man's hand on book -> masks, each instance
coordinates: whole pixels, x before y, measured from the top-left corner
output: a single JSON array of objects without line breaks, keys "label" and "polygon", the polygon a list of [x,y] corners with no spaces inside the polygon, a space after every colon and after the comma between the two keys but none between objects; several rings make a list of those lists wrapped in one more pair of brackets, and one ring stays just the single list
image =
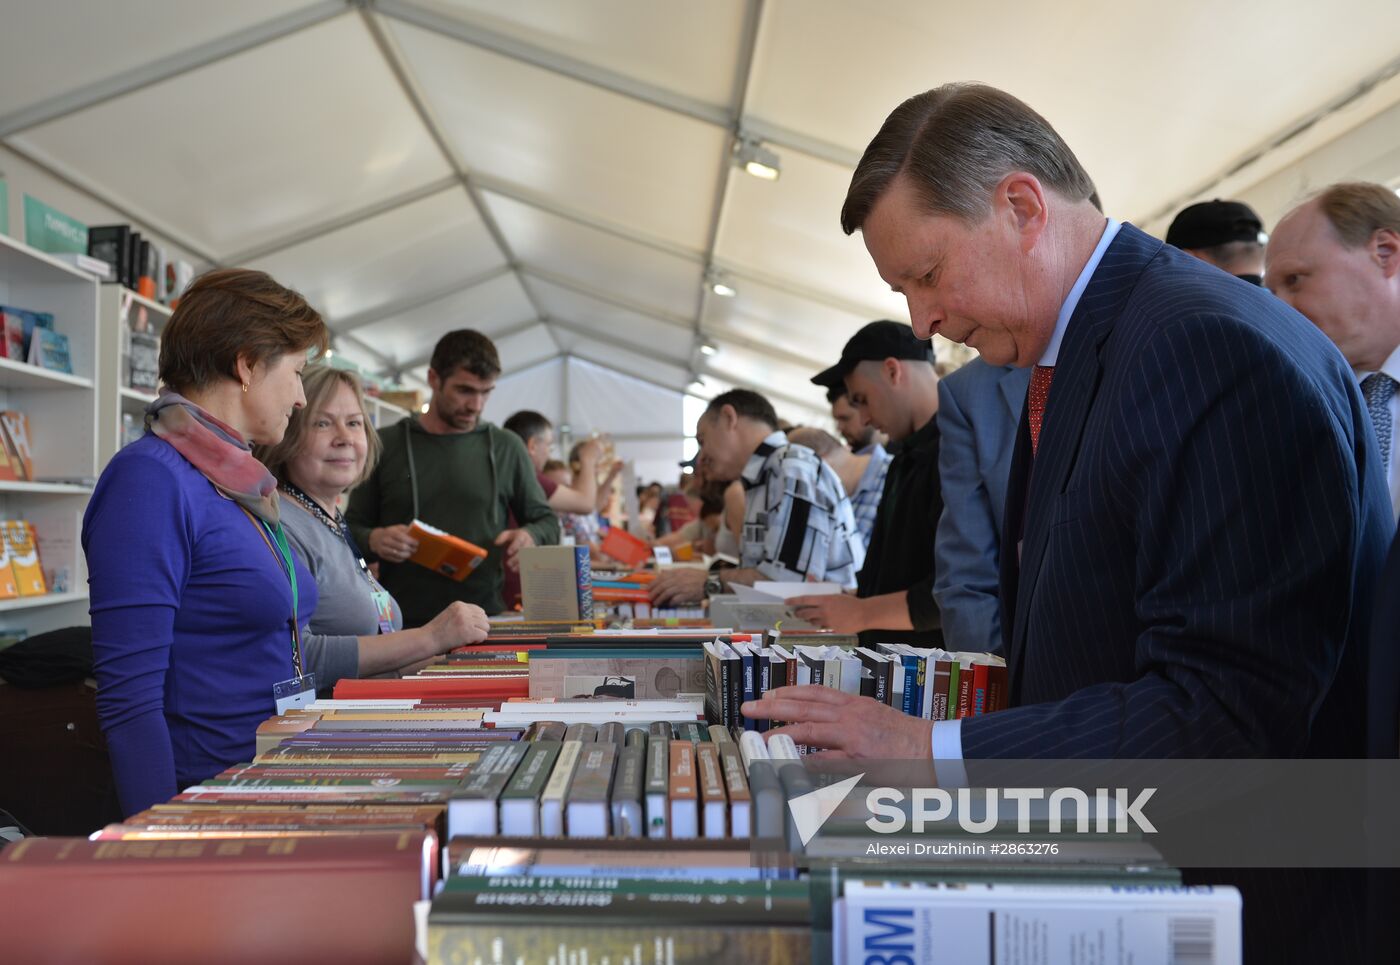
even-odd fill
[{"label": "man's hand on book", "polygon": [[671,606],[681,604],[697,603],[704,598],[704,589],[708,573],[704,570],[693,568],[678,568],[664,571],[658,574],[650,587],[650,596],[653,606]]},{"label": "man's hand on book", "polygon": [[372,553],[383,560],[391,562],[402,562],[414,554],[418,548],[418,541],[410,535],[410,526],[403,524],[384,527],[378,527],[371,530],[369,538],[369,547]]},{"label": "man's hand on book", "polygon": [[740,709],[745,717],[783,721],[785,725],[768,733],[787,733],[796,743],[822,749],[818,756],[833,758],[912,759],[929,760],[932,752],[931,721],[907,715],[881,702],[818,685],[782,686],[766,693],[760,700],[744,702]]},{"label": "man's hand on book", "polygon": [[501,532],[495,541],[495,545],[503,549],[505,556],[505,566],[511,570],[517,570],[519,565],[519,553],[521,549],[536,546],[532,535],[525,529],[512,529]]}]

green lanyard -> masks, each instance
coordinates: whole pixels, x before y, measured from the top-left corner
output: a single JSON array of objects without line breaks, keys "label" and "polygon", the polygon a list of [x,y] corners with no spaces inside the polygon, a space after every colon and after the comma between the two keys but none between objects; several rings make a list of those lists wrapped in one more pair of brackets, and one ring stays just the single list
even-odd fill
[{"label": "green lanyard", "polygon": [[292,614],[291,625],[294,671],[298,679],[304,675],[299,638],[299,601],[298,582],[292,554],[282,524],[278,523],[275,529],[265,521],[253,516],[251,512],[244,508],[245,513],[261,527],[260,532],[264,531],[271,537],[270,541],[264,536],[269,548],[280,561],[288,576],[292,598]]}]

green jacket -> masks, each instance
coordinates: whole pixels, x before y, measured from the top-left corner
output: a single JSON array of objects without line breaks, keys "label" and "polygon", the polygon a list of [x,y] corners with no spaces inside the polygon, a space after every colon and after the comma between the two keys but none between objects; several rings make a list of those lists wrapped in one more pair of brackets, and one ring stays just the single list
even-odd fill
[{"label": "green jacket", "polygon": [[415,518],[491,551],[489,557],[460,584],[413,563],[380,562],[380,580],[401,605],[406,628],[424,625],[455,599],[479,605],[490,615],[502,611],[503,553],[493,545],[498,535],[507,528],[508,509],[539,545],[558,544],[560,537],[558,518],[549,507],[522,441],[514,434],[485,421],[469,433],[435,434],[423,429],[415,416],[378,431],[384,449],[372,476],[352,493],[346,515],[354,539],[370,561],[369,531],[376,527],[410,523]]}]

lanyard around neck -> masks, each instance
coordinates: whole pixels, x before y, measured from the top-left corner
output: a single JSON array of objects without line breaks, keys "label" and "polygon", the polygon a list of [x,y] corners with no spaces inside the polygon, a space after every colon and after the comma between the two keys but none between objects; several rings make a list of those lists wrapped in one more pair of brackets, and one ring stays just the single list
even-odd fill
[{"label": "lanyard around neck", "polygon": [[240,506],[257,528],[261,536],[288,576],[292,599],[291,622],[292,650],[293,665],[297,677],[303,676],[304,672],[299,639],[299,603],[298,582],[293,557],[280,521],[275,528],[265,521],[258,518],[245,507]]}]

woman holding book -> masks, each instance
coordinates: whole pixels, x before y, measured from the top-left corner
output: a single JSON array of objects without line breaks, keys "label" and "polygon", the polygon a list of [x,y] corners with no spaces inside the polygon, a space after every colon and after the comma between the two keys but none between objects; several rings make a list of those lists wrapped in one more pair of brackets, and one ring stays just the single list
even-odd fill
[{"label": "woman holding book", "polygon": [[146,412],[147,434],[114,456],[94,490],[83,523],[82,541],[88,564],[97,701],[124,814],[133,814],[254,755],[256,727],[280,709],[303,702],[313,693],[304,669],[300,634],[317,605],[316,583],[290,550],[274,478],[251,453],[251,445],[280,442],[293,413],[304,404],[301,374],[311,350],[325,350],[329,334],[320,316],[302,297],[261,272],[229,268],[204,274],[188,288],[165,329],[158,362],[162,391]]},{"label": "woman holding book", "polygon": [[456,647],[484,640],[490,627],[482,608],[457,601],[422,627],[404,630],[401,611],[392,596],[378,583],[363,558],[338,507],[342,496],[372,473],[380,451],[379,434],[370,428],[360,381],[353,373],[313,364],[303,375],[307,406],[292,417],[287,432],[278,445],[260,447],[254,452],[277,479],[284,509],[282,518],[292,545],[312,573],[320,598],[303,643],[308,668],[316,673],[317,688],[328,688],[340,679],[394,672],[423,662]]}]

